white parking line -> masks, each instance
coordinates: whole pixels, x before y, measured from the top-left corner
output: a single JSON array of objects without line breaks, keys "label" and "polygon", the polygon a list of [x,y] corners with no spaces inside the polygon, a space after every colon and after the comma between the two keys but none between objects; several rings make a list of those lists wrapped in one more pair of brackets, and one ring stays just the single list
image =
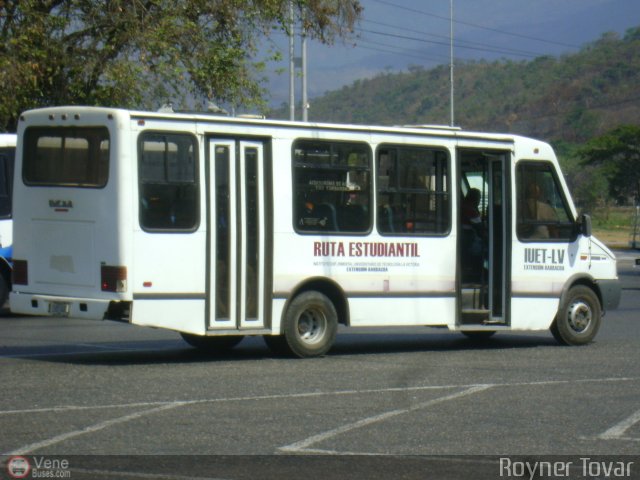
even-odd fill
[{"label": "white parking line", "polygon": [[160,401],[156,402],[143,402],[123,404],[88,405],[67,405],[47,407],[27,409],[7,410],[0,411],[0,416],[22,414],[44,413],[57,412],[91,410],[108,409],[146,407],[152,407],[166,405],[175,403],[175,401]]},{"label": "white parking line", "polygon": [[640,438],[626,437],[625,434],[628,430],[640,421],[640,410],[633,414],[629,417],[623,420],[610,428],[598,436],[599,439],[610,440],[623,440],[640,441]]},{"label": "white parking line", "polygon": [[324,441],[341,434],[398,416],[407,413],[417,410],[429,407],[436,404],[464,397],[493,387],[495,385],[478,385],[456,393],[419,403],[407,408],[394,410],[366,418],[360,420],[310,437],[301,441],[279,448],[280,451],[286,453],[320,453],[320,450],[308,449],[312,445]]},{"label": "white parking line", "polygon": [[[176,400],[98,405],[67,405],[15,410],[0,410],[0,416],[39,413],[80,411],[84,410],[151,407],[144,410],[107,420],[81,429],[75,430],[17,448],[10,452],[0,453],[0,462],[4,456],[32,453],[41,448],[52,446],[73,438],[94,432],[156,413],[184,406],[209,403],[246,402],[290,399],[317,398],[325,396],[344,396],[415,392],[421,391],[463,389],[463,390],[402,409],[394,410],[366,418],[279,448],[279,452],[338,453],[311,449],[311,445],[346,432],[394,417],[406,413],[494,388],[504,387],[541,386],[571,384],[639,381],[640,377],[607,377],[566,380],[547,380],[531,382],[498,383],[494,384],[438,385],[352,390],[323,391],[247,396],[186,400]],[[625,439],[621,436],[632,426],[640,421],[640,411],[602,434],[608,438]]]},{"label": "white parking line", "polygon": [[[235,397],[227,397],[204,399],[199,399],[180,401],[184,405],[190,404],[213,403],[235,402],[240,401],[257,401],[285,399],[308,398],[326,396],[341,396],[386,393],[419,391],[436,390],[459,388],[467,388],[471,385],[437,385],[434,386],[394,387],[375,389],[347,390],[327,391],[292,393]],[[177,401],[167,400],[169,401],[145,402],[140,402],[120,404],[88,405],[67,405],[36,408],[32,409],[0,410],[0,416],[5,415],[36,413],[58,412],[80,410],[103,409],[128,408],[158,406],[166,405],[175,403]]]},{"label": "white parking line", "polygon": [[187,405],[210,403],[218,403],[244,401],[259,401],[279,399],[311,398],[325,396],[356,395],[401,392],[461,388],[460,386],[450,385],[442,386],[423,386],[400,388],[396,387],[379,389],[349,390],[321,392],[309,392],[255,396],[218,398],[181,401],[133,403],[116,405],[76,406],[71,405],[32,409],[10,410],[0,411],[0,415],[8,415],[32,413],[58,412],[97,409],[124,408],[131,408],[143,406],[153,406],[153,408],[104,421],[94,425],[62,434],[18,448],[12,451],[0,454],[0,460],[9,456],[29,454],[41,448],[48,447],[82,435],[95,432],[114,425],[127,422],[151,414]]},{"label": "white parking line", "polygon": [[133,420],[155,413],[175,408],[183,405],[188,402],[176,402],[164,405],[150,409],[111,419],[77,430],[72,431],[24,446],[8,453],[4,454],[8,456],[28,454],[36,450],[54,445],[59,443],[84,434],[96,432],[103,429],[120,423],[124,423]]}]

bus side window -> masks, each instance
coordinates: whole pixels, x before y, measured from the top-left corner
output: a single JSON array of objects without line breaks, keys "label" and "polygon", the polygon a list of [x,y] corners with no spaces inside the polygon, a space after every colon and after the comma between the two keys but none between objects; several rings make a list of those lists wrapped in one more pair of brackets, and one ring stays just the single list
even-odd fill
[{"label": "bus side window", "polygon": [[371,228],[370,208],[371,198],[371,165],[369,149],[366,144],[327,141],[297,140],[293,145],[294,194],[293,223],[297,232],[336,233],[367,233]]},{"label": "bus side window", "polygon": [[529,162],[519,162],[516,175],[518,200],[517,209],[517,234],[519,239],[526,241],[552,240],[557,241],[571,241],[575,239],[576,233],[575,225],[571,218],[570,212],[561,188],[554,173],[553,167],[551,163]]},{"label": "bus side window", "polygon": [[141,135],[139,142],[139,193],[140,223],[143,228],[149,230],[193,230],[198,226],[199,212],[196,158],[197,147],[196,138],[189,134],[146,132]]},{"label": "bus side window", "polygon": [[440,235],[448,232],[451,224],[449,201],[448,157],[444,151],[428,147],[416,146],[385,145],[378,150],[377,159],[378,164],[377,175],[378,229],[380,233],[387,235]]}]

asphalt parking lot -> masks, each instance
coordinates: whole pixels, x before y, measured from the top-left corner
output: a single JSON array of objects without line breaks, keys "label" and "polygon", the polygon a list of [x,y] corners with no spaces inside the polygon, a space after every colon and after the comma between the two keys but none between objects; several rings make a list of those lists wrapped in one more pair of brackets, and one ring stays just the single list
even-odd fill
[{"label": "asphalt parking lot", "polygon": [[[623,478],[638,478],[640,433],[640,272],[633,265],[633,252],[621,252],[619,263],[624,286],[621,307],[608,313],[595,342],[585,347],[559,347],[548,332],[500,334],[479,343],[461,335],[433,329],[390,329],[382,331],[342,331],[331,354],[319,359],[284,359],[273,356],[260,338],[245,339],[232,354],[222,357],[207,356],[187,346],[176,333],[105,322],[5,316],[0,321],[0,447],[4,460],[19,455],[33,461],[41,456],[71,460],[71,478],[297,478],[303,470],[306,478],[457,478],[470,467],[481,478],[501,478],[495,459],[507,457],[600,458],[605,462],[635,461],[638,465]],[[594,467],[592,472],[604,478],[604,467]]]}]

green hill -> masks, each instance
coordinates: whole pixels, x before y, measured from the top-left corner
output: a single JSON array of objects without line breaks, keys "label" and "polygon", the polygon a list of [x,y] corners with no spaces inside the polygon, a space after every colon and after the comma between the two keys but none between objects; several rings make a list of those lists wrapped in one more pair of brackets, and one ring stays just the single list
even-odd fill
[{"label": "green hill", "polygon": [[[618,124],[640,124],[640,27],[628,30],[623,39],[615,34],[605,34],[597,41],[582,48],[578,53],[557,57],[546,56],[527,61],[466,62],[455,65],[455,123],[467,129],[518,133],[557,142],[578,143],[609,130]],[[370,79],[358,80],[351,85],[312,100],[309,118],[313,121],[387,125],[410,124],[449,124],[449,66],[444,65],[428,70],[415,66],[402,73],[384,73]],[[287,118],[287,111],[271,112],[274,117]]]}]

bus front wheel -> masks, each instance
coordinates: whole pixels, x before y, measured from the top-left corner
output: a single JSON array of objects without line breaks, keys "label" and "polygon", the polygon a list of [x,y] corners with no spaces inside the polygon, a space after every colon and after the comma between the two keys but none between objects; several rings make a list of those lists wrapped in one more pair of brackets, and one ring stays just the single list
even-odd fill
[{"label": "bus front wheel", "polygon": [[318,291],[308,291],[300,294],[293,299],[287,309],[283,319],[283,335],[276,337],[265,337],[270,348],[277,353],[288,353],[301,358],[322,356],[327,353],[333,344],[337,333],[337,313],[334,305],[328,297]]},{"label": "bus front wheel", "polygon": [[566,297],[562,303],[550,330],[553,335],[558,342],[565,345],[583,345],[591,342],[599,330],[601,322],[601,308],[598,298],[592,289],[583,285],[579,285],[571,288],[567,293]]}]

